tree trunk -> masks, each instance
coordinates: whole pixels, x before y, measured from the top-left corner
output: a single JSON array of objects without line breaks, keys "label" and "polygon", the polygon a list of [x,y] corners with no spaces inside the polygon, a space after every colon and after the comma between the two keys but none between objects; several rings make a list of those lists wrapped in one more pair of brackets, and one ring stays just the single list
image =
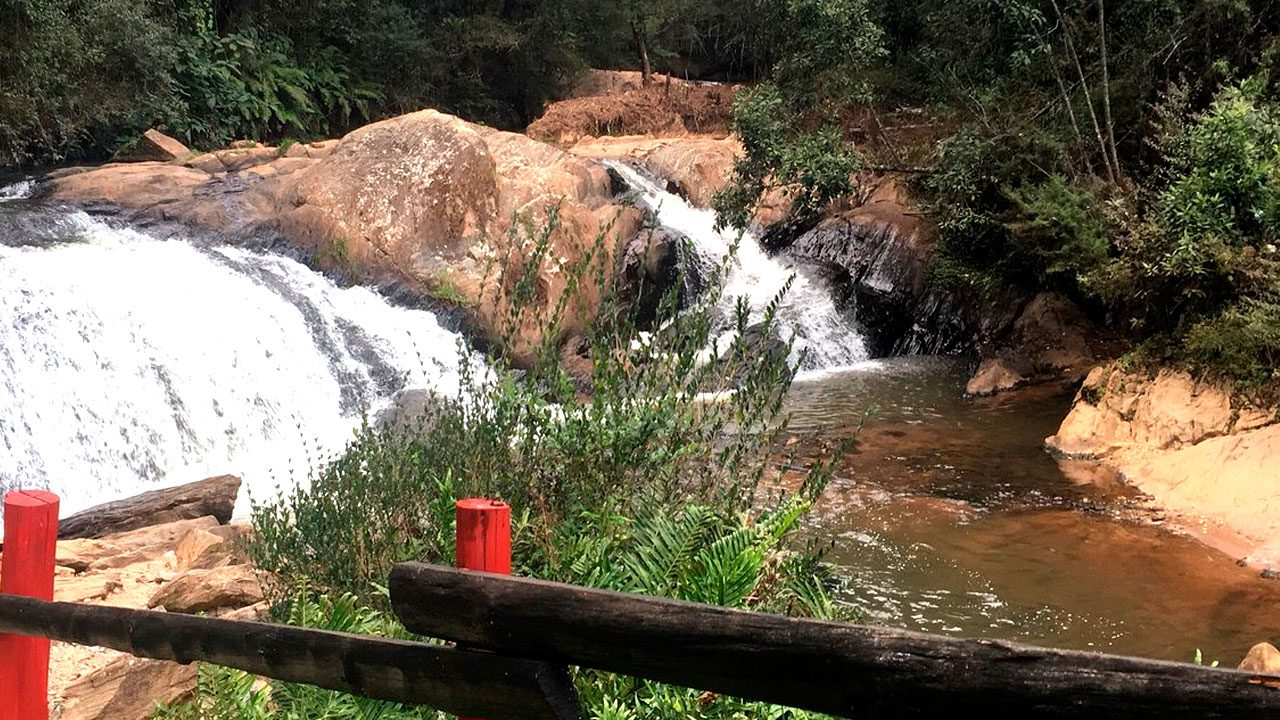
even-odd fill
[{"label": "tree trunk", "polygon": [[645,87],[649,86],[652,81],[652,69],[647,49],[646,34],[643,27],[643,23],[633,22],[632,29],[642,67],[642,82]]},{"label": "tree trunk", "polygon": [[1075,65],[1097,140],[1101,149],[1109,180],[1113,183],[1117,183],[1117,178],[1095,109],[1089,91],[1087,80],[1073,41],[1069,25],[1056,0],[1052,0],[1052,5],[1062,27],[1069,54]]},{"label": "tree trunk", "polygon": [[1102,0],[1096,0],[1096,4],[1099,15],[1099,40],[1101,51],[1104,117],[1112,165],[1118,178],[1120,171],[1114,131],[1114,124],[1111,110],[1108,59],[1104,4]]}]

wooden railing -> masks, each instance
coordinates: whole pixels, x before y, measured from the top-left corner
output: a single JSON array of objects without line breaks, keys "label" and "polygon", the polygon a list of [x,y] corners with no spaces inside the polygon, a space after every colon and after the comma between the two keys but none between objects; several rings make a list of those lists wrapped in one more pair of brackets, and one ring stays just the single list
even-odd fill
[{"label": "wooden railing", "polygon": [[[857,718],[930,718],[962,712],[1002,717],[1152,720],[1280,717],[1280,677],[1187,664],[1033,647],[1010,642],[959,639],[870,626],[793,618],[409,562],[393,569],[389,582],[394,611],[409,630],[459,646],[392,640],[270,624],[60,602],[20,596],[0,596],[0,633],[111,648],[143,657],[179,662],[208,661],[268,677],[493,719],[561,720],[581,717],[568,666],[591,668],[745,698]],[[476,541],[489,543],[494,527],[484,521],[463,523]],[[0,719],[30,720],[34,716],[13,715],[11,699],[0,701]]]}]

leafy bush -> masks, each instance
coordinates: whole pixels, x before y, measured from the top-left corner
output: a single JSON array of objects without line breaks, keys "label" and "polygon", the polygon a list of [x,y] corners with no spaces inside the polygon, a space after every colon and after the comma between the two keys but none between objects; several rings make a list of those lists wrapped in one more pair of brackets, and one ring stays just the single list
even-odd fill
[{"label": "leafy bush", "polygon": [[719,224],[747,228],[754,208],[770,191],[783,189],[794,202],[793,209],[801,218],[811,216],[833,199],[853,191],[853,175],[860,167],[860,158],[834,120],[848,104],[870,98],[870,86],[865,80],[867,66],[884,54],[881,29],[870,19],[868,0],[787,0],[775,9],[780,16],[773,40],[778,43],[776,58],[768,81],[741,92],[734,105],[733,128],[743,144],[744,156],[735,162],[732,180],[714,201]]},{"label": "leafy bush", "polygon": [[971,128],[942,142],[937,151],[935,172],[922,179],[930,211],[937,220],[939,237],[935,278],[950,284],[986,290],[1012,286],[1030,290],[1051,288],[1075,292],[1082,279],[1107,259],[1111,226],[1102,203],[1086,182],[1067,178],[1061,150],[1048,135],[1027,134],[1019,137],[987,134]]},{"label": "leafy bush", "polygon": [[187,111],[173,123],[173,129],[193,144],[205,147],[219,146],[238,138],[276,139],[288,133],[310,138],[324,133],[333,125],[344,127],[354,118],[369,118],[371,104],[381,99],[379,92],[369,86],[355,83],[337,62],[332,51],[320,55],[316,64],[299,65],[288,37],[263,33],[251,28],[243,32],[220,35],[213,26],[211,5],[196,5],[182,14],[192,31],[179,37],[174,73]]},{"label": "leafy bush", "polygon": [[1276,365],[1276,340],[1280,335],[1280,259],[1275,248],[1280,239],[1280,105],[1265,96],[1266,78],[1258,77],[1222,90],[1207,110],[1188,121],[1177,117],[1156,133],[1164,161],[1161,184],[1154,189],[1143,213],[1119,240],[1119,256],[1091,278],[1092,286],[1145,334],[1153,336],[1146,349],[1168,361],[1183,362],[1250,381],[1271,379]]},{"label": "leafy bush", "polygon": [[790,114],[782,95],[775,86],[766,83],[741,91],[735,99],[732,124],[743,145],[744,154],[734,162],[733,181],[714,198],[719,221],[721,226],[748,227],[755,204],[773,190],[784,190],[793,201],[793,211],[802,217],[812,217],[828,202],[853,190],[852,176],[861,166],[860,158],[850,145],[845,143],[837,127],[825,126],[817,130],[808,130],[798,127],[795,118]]},{"label": "leafy bush", "polygon": [[179,111],[181,105],[173,90],[171,33],[149,0],[15,0],[0,15],[0,166],[62,161],[102,147],[111,148]]},{"label": "leafy bush", "polygon": [[[451,502],[458,496],[499,496],[512,504],[518,526],[515,564],[526,572],[566,578],[553,530],[585,516],[637,518],[646,508],[701,503],[727,518],[748,512],[781,423],[778,413],[793,371],[784,353],[769,352],[747,341],[748,308],[743,302],[731,322],[732,340],[720,340],[721,358],[706,353],[722,329],[714,316],[714,292],[704,294],[700,305],[678,313],[675,290],[663,299],[658,329],[640,334],[632,311],[610,287],[602,239],[563,269],[570,287],[542,329],[542,345],[531,351],[521,346],[521,331],[542,314],[538,272],[549,261],[549,233],[544,231],[499,266],[509,269],[494,283],[504,291],[498,346],[488,371],[464,362],[462,391],[454,397],[435,397],[415,428],[365,426],[345,453],[294,494],[255,505],[254,520],[262,541],[253,549],[259,566],[276,573],[286,588],[304,580],[324,592],[352,592],[365,596],[399,559],[449,559]],[[575,344],[585,355],[565,363],[563,327],[580,325],[586,296],[606,287],[595,321]],[[775,304],[765,319],[765,337],[774,325]],[[721,393],[714,402],[699,393]],[[518,355],[526,371],[512,367]]]}]

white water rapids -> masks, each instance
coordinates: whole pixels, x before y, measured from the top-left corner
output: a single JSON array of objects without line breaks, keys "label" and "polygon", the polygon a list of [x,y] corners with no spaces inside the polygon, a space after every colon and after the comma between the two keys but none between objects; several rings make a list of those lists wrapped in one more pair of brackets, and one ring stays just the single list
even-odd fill
[{"label": "white water rapids", "polygon": [[[346,444],[364,413],[375,414],[401,389],[419,387],[452,394],[458,388],[459,336],[442,328],[432,313],[394,306],[369,288],[342,288],[290,258],[233,247],[211,247],[179,238],[159,239],[143,232],[115,228],[82,212],[48,207],[26,199],[34,185],[25,182],[0,188],[0,488],[47,488],[61,495],[63,515],[106,501],[223,473],[240,474],[249,492],[262,499],[293,487]],[[729,315],[738,296],[746,297],[755,321],[792,275],[796,278],[779,311],[782,325],[806,351],[805,370],[852,365],[868,357],[861,336],[835,305],[825,282],[765,253],[749,234],[738,248],[718,307]],[[713,213],[694,208],[623,165],[616,166],[663,225],[690,237],[702,263],[719,264],[731,250],[736,233],[715,231]],[[243,491],[237,512],[248,509]]]},{"label": "white water rapids", "polygon": [[[719,309],[726,317],[730,316],[739,297],[746,298],[753,322],[760,320],[766,308],[794,275],[794,280],[779,309],[778,318],[784,330],[795,335],[795,349],[804,351],[803,370],[821,370],[854,365],[868,359],[868,352],[861,334],[834,302],[831,288],[819,278],[810,275],[802,268],[766,254],[753,234],[745,233],[739,242],[719,299]],[[655,182],[623,163],[611,162],[610,166],[620,174],[629,186],[638,192],[643,205],[656,214],[659,224],[687,236],[704,266],[717,265],[729,256],[739,232],[733,229],[716,230],[714,211],[692,207],[678,195],[667,192]]]},{"label": "white water rapids", "polygon": [[[393,306],[371,289],[341,287],[289,258],[229,247],[207,248],[178,239],[160,240],[138,232],[114,229],[80,212],[63,212],[38,227],[54,228],[58,238],[11,237],[31,224],[1,224],[0,255],[0,487],[47,487],[63,497],[63,515],[103,501],[223,473],[239,474],[257,498],[288,488],[346,444],[364,411],[377,411],[399,388],[415,387],[455,393],[458,384],[459,336],[442,328],[432,313]],[[10,189],[0,211],[12,213],[22,192]]]}]

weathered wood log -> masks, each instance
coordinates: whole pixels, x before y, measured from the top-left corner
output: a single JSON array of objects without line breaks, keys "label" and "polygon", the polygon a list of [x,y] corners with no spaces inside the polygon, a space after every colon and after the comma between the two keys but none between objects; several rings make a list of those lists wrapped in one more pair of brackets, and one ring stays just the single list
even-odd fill
[{"label": "weathered wood log", "polygon": [[588,667],[756,700],[856,718],[948,717],[959,709],[992,717],[1138,719],[1280,717],[1280,677],[1102,654],[1045,649],[1003,641],[959,639],[885,628],[793,618],[407,562],[394,568],[390,580],[392,607],[411,631],[506,654]]},{"label": "weathered wood log", "polygon": [[59,539],[92,538],[175,521],[215,516],[222,525],[230,521],[241,482],[240,478],[229,475],[222,475],[183,485],[145,492],[135,496],[99,505],[62,519],[59,526]]},{"label": "weathered wood log", "polygon": [[76,644],[104,646],[142,657],[183,663],[210,662],[285,681],[304,683],[374,698],[433,707],[452,713],[492,718],[564,720],[578,718],[580,713],[573,685],[564,668],[533,660],[508,658],[493,654],[450,647],[255,622],[245,622],[141,610],[43,601],[17,596],[0,596],[0,632],[47,638]]}]

